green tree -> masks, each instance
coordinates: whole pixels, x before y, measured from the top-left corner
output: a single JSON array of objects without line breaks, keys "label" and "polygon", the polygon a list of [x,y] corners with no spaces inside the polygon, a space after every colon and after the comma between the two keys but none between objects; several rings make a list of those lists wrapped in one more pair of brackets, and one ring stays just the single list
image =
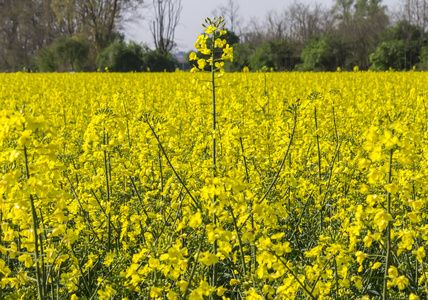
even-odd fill
[{"label": "green tree", "polygon": [[425,47],[422,47],[420,52],[419,59],[420,62],[417,65],[418,69],[427,70],[428,70],[428,46],[423,46]]},{"label": "green tree", "polygon": [[143,62],[143,54],[149,51],[148,46],[142,46],[134,42],[129,42],[128,44],[122,41],[116,41],[108,46],[108,47],[97,56],[96,63],[98,69],[103,70],[107,67],[110,71],[119,72],[142,71],[144,63]]},{"label": "green tree", "polygon": [[386,7],[381,5],[381,1],[377,0],[337,0],[334,9],[336,19],[334,29],[328,34],[330,37],[334,36],[336,40],[342,41],[335,44],[341,49],[347,55],[341,57],[341,68],[345,70],[352,70],[354,66],[359,66],[360,69],[367,69],[371,66],[369,57],[370,53],[374,52],[380,41],[381,34],[387,27],[389,23],[389,19],[386,13]]},{"label": "green tree", "polygon": [[177,64],[176,60],[173,57],[170,53],[164,54],[157,50],[152,50],[144,54],[143,59],[144,67],[153,72],[162,72],[164,71],[171,72],[175,71]]},{"label": "green tree", "polygon": [[404,40],[392,40],[387,42],[383,42],[377,47],[376,51],[370,54],[370,60],[373,65],[369,69],[376,71],[384,71],[390,68],[396,69],[400,69],[403,64],[402,60],[404,52]]},{"label": "green tree", "polygon": [[255,50],[254,54],[249,58],[251,70],[258,70],[265,66],[269,68],[272,68],[278,71],[290,71],[294,69],[297,64],[301,61],[297,52],[296,54],[296,44],[294,43],[283,41],[269,41],[264,43],[259,47]]},{"label": "green tree", "polygon": [[411,69],[414,65],[418,63],[421,52],[420,32],[422,29],[404,20],[399,22],[397,25],[386,30],[383,35],[382,40],[378,47],[370,56],[370,60],[372,64],[371,69],[380,71],[390,69],[388,68],[399,69]]},{"label": "green tree", "polygon": [[328,36],[330,37],[315,38],[309,43],[303,51],[301,55],[302,63],[298,65],[297,69],[301,71],[335,71],[339,67],[343,67],[344,62],[346,58],[346,51],[343,44],[342,45],[341,40],[333,36]]},{"label": "green tree", "polygon": [[47,46],[42,48],[36,60],[37,68],[38,66],[39,71],[44,72],[54,72],[58,70],[58,64],[56,59],[54,51],[51,46]]},{"label": "green tree", "polygon": [[64,38],[60,37],[55,43],[54,48],[55,55],[57,60],[64,70],[79,71],[83,71],[84,66],[88,59],[89,49],[89,44],[85,41],[78,40],[74,38]]}]

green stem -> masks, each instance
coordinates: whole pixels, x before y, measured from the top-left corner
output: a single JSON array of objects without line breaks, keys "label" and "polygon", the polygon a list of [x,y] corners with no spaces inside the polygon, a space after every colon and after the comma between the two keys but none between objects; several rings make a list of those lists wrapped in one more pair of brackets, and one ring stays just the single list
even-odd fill
[{"label": "green stem", "polygon": [[229,207],[231,214],[238,239],[239,246],[241,254],[241,262],[243,270],[244,275],[246,275],[247,271],[246,272],[245,256],[244,254],[242,242],[238,226],[237,225],[236,218],[233,212],[233,210],[232,206],[229,206]]},{"label": "green stem", "polygon": [[202,246],[202,240],[205,233],[205,228],[204,230],[200,237],[199,245],[198,249],[193,266],[191,271],[186,289],[183,295],[183,299],[186,299],[191,283],[192,280],[198,263],[199,256]]},{"label": "green stem", "polygon": [[[106,194],[106,199],[107,205],[110,205],[110,197],[109,178],[109,174],[107,159],[107,151],[103,149],[104,167],[105,174]],[[109,252],[111,247],[111,216],[110,211],[109,209],[107,216],[108,233],[107,248],[107,252]],[[103,128],[103,145],[106,145],[106,141],[105,128]]]},{"label": "green stem", "polygon": [[[382,298],[383,300],[387,300],[388,298],[387,287],[388,275],[388,271],[390,263],[391,251],[391,221],[388,221],[386,237],[387,238],[386,245],[386,252],[385,271],[384,275],[383,294]],[[389,154],[389,168],[387,184],[391,184],[392,170],[392,162],[393,150],[391,149]],[[387,214],[390,214],[391,210],[391,195],[387,190],[387,197],[386,195],[387,205]]]},{"label": "green stem", "polygon": [[[0,244],[1,246],[2,238],[1,240],[2,236],[2,230],[0,225]],[[0,211],[0,224],[2,223],[2,219],[3,215],[2,211]],[[4,289],[0,288],[0,299],[3,299],[2,290]],[[0,273],[0,283],[3,277],[3,273]],[[2,257],[2,255],[0,251],[0,260]]]},{"label": "green stem", "polygon": [[[186,185],[173,166],[161,142],[153,127],[150,123],[148,119],[143,120],[146,122],[153,134],[158,143],[159,146],[168,164],[171,168],[174,174],[177,178],[180,183],[184,188],[192,200],[195,206],[201,209],[202,209],[202,207],[200,203],[196,200]],[[134,187],[136,191],[135,184],[134,186]]]},{"label": "green stem", "polygon": [[[246,160],[242,138],[241,136],[240,138],[240,142],[245,169],[246,176],[245,179],[248,184],[250,179],[249,177],[248,168]],[[251,245],[251,258],[249,266],[249,271],[251,274],[251,270],[253,264],[255,270],[256,262],[256,249],[255,245]],[[254,217],[252,213],[251,214],[250,220],[252,225],[251,229],[252,228],[254,228]],[[250,210],[252,207],[253,201],[251,201],[250,204]]]},{"label": "green stem", "polygon": [[[421,263],[422,271],[424,279],[425,291],[426,294],[428,294],[428,286],[427,277],[425,271],[425,267],[423,259],[422,259]],[[419,250],[419,245],[417,241],[416,240],[416,245]],[[416,265],[417,267],[417,263],[416,261]],[[417,278],[416,281],[417,283]]]},{"label": "green stem", "polygon": [[[282,263],[285,267],[291,274],[294,278],[299,284],[302,288],[307,294],[310,298],[315,299],[317,298],[312,294],[312,291],[308,290],[307,286],[303,283],[293,271],[287,264],[288,263],[281,258],[283,257],[278,256],[277,257]],[[322,276],[322,273],[321,274]]]},{"label": "green stem", "polygon": [[[319,137],[317,132],[316,133],[316,142],[317,146],[318,166],[318,170],[319,188],[319,192],[320,198],[318,199],[321,199],[322,190],[321,183],[321,156],[319,142]],[[321,207],[320,212],[320,229],[322,232],[323,226],[323,207]],[[317,120],[317,110],[316,105],[314,109],[315,128],[316,132],[318,129]]]},{"label": "green stem", "polygon": [[[293,127],[289,142],[286,151],[279,168],[275,176],[267,190],[263,196],[263,197],[256,203],[260,205],[266,198],[272,189],[276,182],[285,163],[287,157],[289,153],[291,147],[295,132],[297,120],[297,107],[294,113],[294,120]],[[244,227],[247,221],[251,218],[252,214],[250,213],[248,217],[246,219],[242,224],[240,228],[240,230]]]},{"label": "green stem", "polygon": [[90,218],[89,213],[87,214],[82,205],[80,201],[80,199],[75,189],[68,176],[66,176],[67,179],[70,185],[70,187],[78,203],[83,216],[89,227],[93,233],[95,238],[101,243],[102,243],[102,241],[98,236],[98,235],[95,231],[90,221]]},{"label": "green stem", "polygon": [[[32,216],[33,232],[34,236],[35,248],[35,255],[36,271],[37,287],[39,300],[43,300],[44,299],[43,288],[41,280],[42,280],[40,272],[39,263],[40,258],[38,240],[38,236],[37,232],[38,228],[37,224],[38,222],[37,218],[37,214],[34,203],[33,195],[31,193],[30,196],[30,200]],[[29,180],[30,176],[30,174],[28,164],[28,158],[27,149],[25,145],[24,146],[24,154],[26,173],[27,181]]]},{"label": "green stem", "polygon": [[[211,67],[211,73],[212,95],[212,128],[213,132],[212,139],[212,147],[213,145],[212,154],[212,158],[213,178],[215,178],[217,174],[216,173],[216,106],[215,83],[215,46],[214,48],[215,42],[215,35],[213,32],[212,37],[212,45],[211,58],[212,62]],[[213,270],[212,285],[214,288],[217,284],[217,264],[213,264]],[[213,246],[213,251],[216,256],[217,253],[217,243],[215,240]],[[213,224],[216,225],[216,215],[217,214],[213,213]],[[216,194],[213,198],[213,203],[217,202],[216,201]]]}]

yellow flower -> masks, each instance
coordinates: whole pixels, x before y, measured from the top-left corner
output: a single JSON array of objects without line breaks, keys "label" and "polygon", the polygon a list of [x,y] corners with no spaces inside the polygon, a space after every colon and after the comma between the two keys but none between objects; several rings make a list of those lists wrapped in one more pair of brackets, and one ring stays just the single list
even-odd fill
[{"label": "yellow flower", "polygon": [[178,286],[179,286],[181,291],[184,292],[186,289],[188,285],[188,282],[184,280],[182,280],[178,282]]},{"label": "yellow flower", "polygon": [[200,59],[196,62],[198,63],[198,67],[199,69],[204,70],[204,69],[206,65],[206,60],[204,59]]},{"label": "yellow flower", "polygon": [[215,26],[211,26],[211,24],[205,31],[205,33],[211,35],[217,28]]},{"label": "yellow flower", "polygon": [[159,287],[152,286],[150,289],[150,297],[153,298],[158,298],[162,297],[162,288],[157,288]]},{"label": "yellow flower", "polygon": [[222,59],[228,59],[232,61],[233,61],[233,47],[230,47],[227,43],[225,48],[223,48],[223,52]]},{"label": "yellow flower", "polygon": [[99,297],[100,300],[106,300],[110,299],[115,295],[117,291],[113,289],[110,285],[106,285],[104,288],[104,289],[98,291]]},{"label": "yellow flower", "polygon": [[224,66],[224,62],[222,61],[220,62],[215,62],[215,67],[219,69],[220,69]]},{"label": "yellow flower", "polygon": [[371,268],[372,269],[377,269],[382,266],[382,263],[378,262],[377,262],[373,264]]},{"label": "yellow flower", "polygon": [[18,141],[18,142],[21,146],[25,146],[28,147],[30,145],[32,137],[31,139],[32,130],[24,130],[21,135],[21,136]]},{"label": "yellow flower", "polygon": [[388,222],[392,220],[392,215],[383,210],[379,210],[376,214],[374,218],[374,224],[377,224],[378,228],[379,226],[379,231],[382,231],[387,227],[388,223]]},{"label": "yellow flower", "polygon": [[194,60],[198,60],[198,58],[195,52],[191,52],[189,56],[189,60],[191,61]]},{"label": "yellow flower", "polygon": [[412,253],[414,256],[415,254],[417,259],[421,264],[423,261],[423,259],[426,255],[424,248],[425,247],[419,247],[419,249],[417,250],[412,251]]},{"label": "yellow flower", "polygon": [[20,262],[24,262],[24,264],[26,268],[30,268],[33,264],[33,261],[31,255],[27,254],[22,254],[22,255],[18,257],[18,259]]},{"label": "yellow flower", "polygon": [[361,289],[362,287],[362,277],[358,276],[352,276],[351,279],[352,282],[353,280],[355,287],[356,285],[357,289]]},{"label": "yellow flower", "polygon": [[398,271],[396,267],[394,266],[390,266],[388,270],[388,275],[390,278],[394,278],[398,276]]},{"label": "yellow flower", "polygon": [[0,259],[0,273],[6,276],[8,276],[11,272],[10,268],[6,266],[6,264],[4,260],[2,259]]},{"label": "yellow flower", "polygon": [[218,37],[215,41],[214,47],[217,48],[222,48],[227,42],[224,38],[223,40],[219,38]]},{"label": "yellow flower", "polygon": [[191,217],[189,221],[189,226],[192,228],[198,228],[202,223],[202,217],[201,212],[198,212],[192,216]]},{"label": "yellow flower", "polygon": [[404,288],[408,285],[409,281],[407,277],[406,279],[406,277],[402,275],[403,276],[401,276],[397,278],[396,279],[396,284],[400,290],[406,289]]},{"label": "yellow flower", "polygon": [[419,300],[420,299],[419,296],[416,295],[412,293],[409,295],[409,300]]},{"label": "yellow flower", "polygon": [[205,48],[200,48],[199,50],[202,54],[207,55],[211,55],[211,50],[209,48],[203,47]]},{"label": "yellow flower", "polygon": [[218,262],[219,260],[219,259],[216,255],[212,254],[208,251],[200,253],[199,257],[199,261],[203,264],[207,266],[209,266]]},{"label": "yellow flower", "polygon": [[167,293],[167,295],[168,299],[171,300],[175,300],[179,299],[179,294],[171,290]]},{"label": "yellow flower", "polygon": [[396,194],[398,191],[398,186],[394,183],[389,184],[385,185],[385,189],[391,194]]}]

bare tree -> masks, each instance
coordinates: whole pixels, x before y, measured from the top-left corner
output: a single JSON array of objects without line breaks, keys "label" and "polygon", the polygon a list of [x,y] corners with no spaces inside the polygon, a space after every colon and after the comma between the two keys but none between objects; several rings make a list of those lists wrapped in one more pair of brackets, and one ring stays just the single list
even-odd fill
[{"label": "bare tree", "polygon": [[264,25],[266,29],[266,38],[269,40],[279,41],[280,40],[285,40],[287,37],[287,28],[286,21],[283,15],[278,14],[276,11],[271,11],[266,14]]},{"label": "bare tree", "polygon": [[381,5],[380,0],[337,0],[333,10],[335,17],[334,35],[338,38],[346,51],[347,55],[345,65],[350,66],[358,66],[362,69],[368,69],[370,65],[369,54],[375,51],[380,39],[381,34],[387,27],[389,23],[389,19],[386,13],[386,7]]},{"label": "bare tree", "polygon": [[422,29],[420,38],[422,43],[424,42],[424,36],[427,29],[428,23],[428,5],[427,0],[404,0],[402,4],[401,14],[398,18],[400,22],[400,20],[405,20],[412,24],[416,25]]},{"label": "bare tree", "polygon": [[177,26],[179,21],[180,15],[182,9],[181,0],[153,0],[153,5],[154,19],[150,25],[150,28],[153,38],[156,49],[162,53],[165,54],[171,51],[175,45],[174,40],[175,30]]},{"label": "bare tree", "polygon": [[252,48],[255,48],[259,46],[264,42],[266,41],[266,36],[265,31],[259,20],[255,17],[252,17],[248,22],[245,28],[245,30],[241,32],[240,37],[240,41],[243,43],[251,45]]},{"label": "bare tree", "polygon": [[287,21],[288,35],[294,40],[305,43],[308,41],[311,36],[319,35],[329,29],[331,25],[331,19],[330,14],[323,9],[322,5],[316,3],[312,4],[304,4],[296,1],[289,6],[285,12],[285,18]]},{"label": "bare tree", "polygon": [[65,34],[71,36],[78,34],[86,35],[88,39],[93,40],[97,54],[101,51],[113,41],[117,32],[118,25],[123,19],[123,17],[127,12],[134,11],[137,6],[142,4],[144,0],[52,0],[51,6],[57,17],[59,23],[64,25],[66,30]]},{"label": "bare tree", "polygon": [[33,55],[43,47],[51,43],[54,39],[58,31],[58,28],[55,20],[55,16],[50,9],[50,0],[0,0],[0,70],[18,71],[24,67],[31,68],[31,59]]},{"label": "bare tree", "polygon": [[213,10],[212,13],[215,16],[221,16],[225,19],[227,28],[236,33],[237,31],[241,32],[241,27],[240,27],[242,19],[241,20],[240,13],[240,7],[236,0],[229,0],[227,5],[222,5]]}]

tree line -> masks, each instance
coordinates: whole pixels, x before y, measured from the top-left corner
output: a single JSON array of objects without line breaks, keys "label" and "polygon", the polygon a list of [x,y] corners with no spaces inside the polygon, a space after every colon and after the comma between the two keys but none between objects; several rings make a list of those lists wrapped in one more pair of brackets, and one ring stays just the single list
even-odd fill
[{"label": "tree line", "polygon": [[[252,70],[259,70],[264,66],[280,71],[322,71],[351,70],[356,66],[361,70],[370,70],[381,71],[390,69],[399,70],[409,70],[415,68],[423,71],[428,68],[427,24],[428,16],[428,6],[426,0],[406,0],[400,4],[397,12],[392,12],[378,0],[335,0],[333,7],[326,8],[319,4],[304,4],[296,1],[290,5],[282,12],[269,12],[262,21],[252,20],[242,30],[238,30],[239,42],[234,44],[234,62],[228,65],[229,71],[241,70],[246,65]],[[235,7],[233,14],[230,6],[222,8],[227,19],[232,13],[237,21],[240,10]]]},{"label": "tree line", "polygon": [[[181,0],[153,0],[151,4],[141,0],[0,0],[0,72],[12,72],[26,70],[35,70],[45,72],[58,71],[62,72],[79,71],[91,71],[112,69],[112,71],[139,71],[151,69],[155,71],[173,71],[176,66],[171,54],[175,27],[177,26],[181,9]],[[123,31],[123,24],[130,19],[140,17],[136,12],[140,11],[142,7],[150,9],[153,13],[153,27],[150,28],[157,48],[153,50],[146,45],[133,42],[125,42]]]},{"label": "tree line", "polygon": [[[260,20],[254,18],[243,22],[237,0],[230,0],[227,4],[216,8],[213,15],[223,15],[230,30],[226,38],[234,49],[234,60],[225,66],[228,71],[239,71],[246,67],[254,71],[265,67],[280,71],[322,71],[351,70],[356,66],[363,70],[408,70],[415,67],[422,70],[428,69],[427,23],[428,15],[427,0],[404,0],[396,13],[392,12],[379,0],[335,0],[333,7],[325,7],[319,4],[306,4],[296,1],[280,12],[270,12]],[[174,71],[178,65],[171,53],[175,48],[174,37],[175,29],[179,22],[182,7],[181,0],[93,0],[0,0],[0,72],[12,72],[24,70],[35,70],[45,72],[55,72],[110,70],[119,72],[134,71]],[[150,49],[147,45],[134,42],[125,42],[123,28],[125,21],[145,17],[149,21],[155,49]],[[149,12],[150,17],[136,15],[137,11]],[[187,67],[195,62],[189,61]]]}]

